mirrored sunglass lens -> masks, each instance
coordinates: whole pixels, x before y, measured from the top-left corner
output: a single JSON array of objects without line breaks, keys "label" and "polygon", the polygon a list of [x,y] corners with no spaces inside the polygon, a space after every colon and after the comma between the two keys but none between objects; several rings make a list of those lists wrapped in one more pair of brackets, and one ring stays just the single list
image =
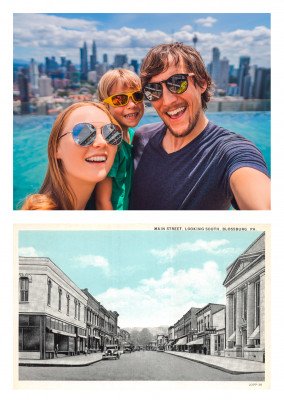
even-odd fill
[{"label": "mirrored sunglass lens", "polygon": [[76,143],[81,146],[87,146],[93,143],[95,139],[96,135],[96,129],[90,124],[84,123],[86,124],[82,123],[81,124],[77,124],[73,129],[73,138]]},{"label": "mirrored sunglass lens", "polygon": [[122,141],[122,134],[120,128],[116,125],[112,124],[108,124],[103,127],[103,135],[108,143],[112,145],[119,145]]},{"label": "mirrored sunglass lens", "polygon": [[128,96],[124,95],[116,95],[112,97],[112,99],[113,105],[118,106],[122,106],[127,104],[128,100]]},{"label": "mirrored sunglass lens", "polygon": [[183,75],[174,75],[167,80],[166,84],[168,89],[173,93],[180,94],[184,92],[187,88],[187,77]]},{"label": "mirrored sunglass lens", "polygon": [[142,91],[138,91],[133,93],[133,98],[135,102],[139,102],[143,101],[143,93]]},{"label": "mirrored sunglass lens", "polygon": [[162,85],[159,83],[151,83],[147,85],[146,85],[144,89],[144,94],[148,101],[155,101],[161,98],[162,96]]}]

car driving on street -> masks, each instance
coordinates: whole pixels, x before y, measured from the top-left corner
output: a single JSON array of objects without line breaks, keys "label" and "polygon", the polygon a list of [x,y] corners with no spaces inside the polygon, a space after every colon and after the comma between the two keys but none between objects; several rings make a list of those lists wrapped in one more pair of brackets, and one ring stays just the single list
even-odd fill
[{"label": "car driving on street", "polygon": [[105,349],[102,355],[102,359],[118,359],[120,358],[120,354],[117,345],[107,345],[106,344]]}]

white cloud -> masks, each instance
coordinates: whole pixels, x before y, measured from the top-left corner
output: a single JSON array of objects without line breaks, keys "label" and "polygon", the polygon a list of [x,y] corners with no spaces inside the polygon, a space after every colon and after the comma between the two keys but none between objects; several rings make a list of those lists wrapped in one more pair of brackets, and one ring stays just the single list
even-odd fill
[{"label": "white cloud", "polygon": [[239,252],[239,249],[225,247],[221,247],[229,243],[229,241],[225,239],[219,240],[206,241],[202,240],[197,240],[193,243],[189,242],[182,243],[174,246],[171,246],[163,250],[159,250],[153,249],[150,252],[159,259],[160,264],[161,263],[170,261],[180,253],[185,252],[191,252],[204,251],[211,254],[235,254]]},{"label": "white cloud", "polygon": [[20,247],[18,251],[19,255],[19,256],[28,257],[39,257],[41,256],[40,252],[38,252],[35,248],[31,247],[22,247],[21,249]]},{"label": "white cloud", "polygon": [[101,269],[104,274],[107,275],[109,274],[109,263],[107,259],[101,256],[97,255],[81,255],[83,256],[74,257],[73,261],[78,262],[78,263],[82,268],[91,267]]},{"label": "white cloud", "polygon": [[223,278],[218,266],[214,261],[207,261],[201,269],[195,268],[183,269],[176,271],[172,268],[168,268],[159,279],[150,278],[141,280],[139,285],[134,289],[127,287],[120,289],[112,288],[95,297],[100,301],[109,309],[117,311],[120,315],[119,320],[119,326],[156,326],[164,324],[172,324],[191,307],[201,307],[205,305],[209,302],[216,302],[223,301],[225,296],[225,290],[222,284]]},{"label": "white cloud", "polygon": [[217,22],[217,20],[215,18],[211,17],[205,17],[207,18],[202,18],[195,20],[196,23],[200,23],[202,25],[206,27],[212,27],[215,22]]},{"label": "white cloud", "polygon": [[[79,49],[86,40],[90,55],[92,41],[96,40],[98,57],[101,61],[103,52],[109,55],[109,62],[112,63],[114,55],[120,53],[127,54],[129,61],[134,58],[140,61],[146,54],[150,48],[161,43],[179,41],[192,46],[194,34],[190,25],[186,25],[172,35],[159,30],[148,31],[143,28],[135,29],[123,26],[119,29],[98,30],[98,22],[79,19],[72,19],[42,14],[14,14],[14,50],[15,58],[33,58],[38,62],[44,62],[44,56],[57,58],[64,55],[75,63],[79,63]],[[230,63],[238,66],[240,55],[250,55],[252,64],[266,67],[270,66],[270,29],[261,26],[251,29],[243,30],[239,29],[231,32],[211,33],[195,32],[198,38],[197,49],[201,54],[206,65],[212,60],[212,48],[217,46],[220,50],[222,57],[227,57]],[[217,21],[211,17],[196,20],[203,26],[210,26]]]},{"label": "white cloud", "polygon": [[193,27],[192,29],[192,26],[188,25],[183,26],[180,30],[183,31],[192,31]]}]

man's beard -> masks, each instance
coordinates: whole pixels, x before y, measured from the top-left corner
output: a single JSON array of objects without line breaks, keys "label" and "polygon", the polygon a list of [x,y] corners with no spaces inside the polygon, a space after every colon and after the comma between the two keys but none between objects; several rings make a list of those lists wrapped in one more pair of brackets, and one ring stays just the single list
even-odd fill
[{"label": "man's beard", "polygon": [[186,131],[180,134],[175,133],[168,125],[166,125],[168,129],[173,136],[177,138],[181,138],[185,137],[191,133],[195,127],[198,121],[200,116],[201,108],[199,108],[194,117],[193,121],[191,123],[189,120],[189,124],[188,127]]}]

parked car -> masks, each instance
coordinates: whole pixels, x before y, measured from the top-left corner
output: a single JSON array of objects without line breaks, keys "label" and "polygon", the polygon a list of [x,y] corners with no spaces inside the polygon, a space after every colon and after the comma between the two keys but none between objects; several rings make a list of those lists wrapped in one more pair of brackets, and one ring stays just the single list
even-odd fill
[{"label": "parked car", "polygon": [[131,353],[132,351],[133,350],[129,347],[125,347],[123,352],[126,353]]},{"label": "parked car", "polygon": [[157,351],[164,351],[164,347],[162,346],[158,346]]},{"label": "parked car", "polygon": [[106,345],[105,349],[102,355],[102,359],[119,359],[120,357],[120,353],[117,345]]}]

